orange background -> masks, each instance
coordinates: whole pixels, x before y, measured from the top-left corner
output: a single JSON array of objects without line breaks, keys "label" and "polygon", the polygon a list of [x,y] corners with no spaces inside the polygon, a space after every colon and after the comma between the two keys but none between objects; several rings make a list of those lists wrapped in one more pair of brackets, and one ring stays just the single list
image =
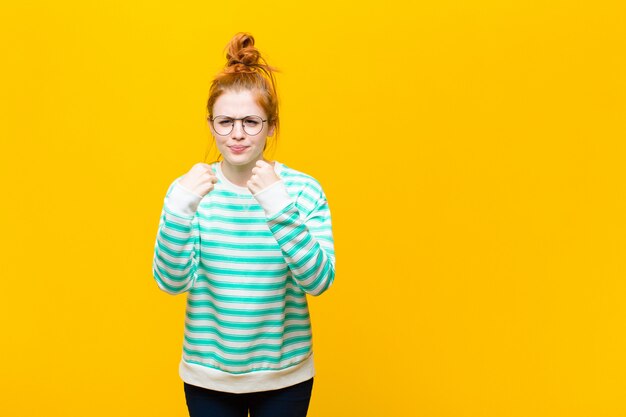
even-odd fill
[{"label": "orange background", "polygon": [[524,1],[352,2],[322,1],[312,3],[276,2],[13,2],[0,8],[0,121],[2,190],[0,324],[0,414],[6,416],[186,416],[182,384],[176,371],[181,351],[185,299],[160,292],[151,275],[153,247],[165,191],[172,180],[203,159],[209,143],[204,106],[210,81],[225,62],[222,50],[234,32],[250,31],[270,64],[277,66],[283,130],[274,158],[316,177],[323,185],[332,210],[338,273],[334,286],[319,298],[310,298],[317,372],[309,416],[541,417],[626,416],[625,187],[626,7],[623,1]]}]

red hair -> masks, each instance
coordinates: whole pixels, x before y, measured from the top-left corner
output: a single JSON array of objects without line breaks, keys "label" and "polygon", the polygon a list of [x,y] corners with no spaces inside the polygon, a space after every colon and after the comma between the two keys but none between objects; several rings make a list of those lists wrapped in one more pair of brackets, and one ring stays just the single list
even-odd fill
[{"label": "red hair", "polygon": [[250,33],[238,32],[231,40],[225,49],[227,50],[226,56],[227,62],[223,70],[216,75],[210,87],[207,108],[209,118],[213,117],[213,107],[217,99],[224,93],[231,90],[235,91],[250,90],[256,98],[256,102],[266,113],[268,120],[268,125],[275,128],[274,135],[277,139],[279,125],[278,102],[274,72],[278,72],[276,68],[269,66],[258,50],[254,46],[254,38]]}]

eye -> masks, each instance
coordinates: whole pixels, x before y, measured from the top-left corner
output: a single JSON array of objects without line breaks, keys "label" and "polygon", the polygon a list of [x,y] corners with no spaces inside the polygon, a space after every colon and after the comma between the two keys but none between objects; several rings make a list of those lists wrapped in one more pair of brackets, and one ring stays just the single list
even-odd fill
[{"label": "eye", "polygon": [[227,119],[218,119],[218,124],[221,126],[225,126],[223,127],[230,126],[232,123],[232,121],[233,120],[225,118]]},{"label": "eye", "polygon": [[256,127],[260,123],[258,120],[254,119],[244,119],[244,122],[246,126],[252,127]]}]

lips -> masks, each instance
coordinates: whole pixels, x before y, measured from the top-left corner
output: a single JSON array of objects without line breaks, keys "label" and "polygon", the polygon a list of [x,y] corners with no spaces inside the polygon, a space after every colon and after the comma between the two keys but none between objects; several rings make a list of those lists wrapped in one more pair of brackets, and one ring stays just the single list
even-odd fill
[{"label": "lips", "polygon": [[248,147],[249,146],[229,146],[229,150],[230,149],[232,153],[237,154],[243,153]]}]

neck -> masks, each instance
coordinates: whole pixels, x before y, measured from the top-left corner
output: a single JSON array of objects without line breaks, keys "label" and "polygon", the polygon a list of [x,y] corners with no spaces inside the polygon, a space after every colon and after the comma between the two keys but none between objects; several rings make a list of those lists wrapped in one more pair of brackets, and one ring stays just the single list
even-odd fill
[{"label": "neck", "polygon": [[[249,164],[245,165],[235,165],[229,164],[226,160],[222,160],[221,164],[221,168],[224,175],[229,181],[238,186],[245,187],[247,186],[247,183],[252,175],[252,170],[256,165],[257,161],[253,161]],[[262,159],[274,166],[274,162],[270,162],[264,159]]]}]

